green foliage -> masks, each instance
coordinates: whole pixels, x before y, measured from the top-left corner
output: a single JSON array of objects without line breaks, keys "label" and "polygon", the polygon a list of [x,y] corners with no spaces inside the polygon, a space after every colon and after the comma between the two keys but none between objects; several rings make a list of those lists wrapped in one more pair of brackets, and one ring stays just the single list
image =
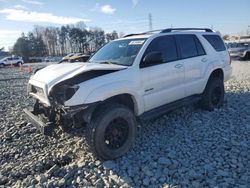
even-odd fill
[{"label": "green foliage", "polygon": [[35,56],[39,57],[49,55],[55,56],[56,55],[64,55],[72,52],[76,53],[78,52],[87,54],[95,51],[106,43],[118,38],[118,35],[116,31],[114,31],[111,33],[106,33],[102,29],[98,28],[93,28],[89,30],[86,29],[86,25],[82,22],[72,25],[63,26],[60,28],[55,27],[51,27],[35,26],[35,27],[33,32],[29,32],[26,37],[23,33],[21,36],[16,42],[13,49],[14,54],[24,57],[35,57]]},{"label": "green foliage", "polygon": [[30,55],[29,46],[29,42],[28,38],[23,35],[20,37],[19,37],[14,45],[13,49],[13,53],[19,56],[25,57],[29,57]]},{"label": "green foliage", "polygon": [[40,57],[46,55],[46,47],[41,37],[35,37],[33,33],[29,33],[27,38],[23,33],[21,37],[19,37],[14,45],[13,49],[13,53],[19,56],[26,57],[24,58],[31,57]]},{"label": "green foliage", "polygon": [[111,32],[113,33],[106,33],[106,38],[107,42],[109,42],[118,38],[118,33],[115,31]]}]

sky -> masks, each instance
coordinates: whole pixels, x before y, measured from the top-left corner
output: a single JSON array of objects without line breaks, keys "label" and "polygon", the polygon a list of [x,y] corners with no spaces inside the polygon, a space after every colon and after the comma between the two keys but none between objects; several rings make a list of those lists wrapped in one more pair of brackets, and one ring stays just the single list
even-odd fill
[{"label": "sky", "polygon": [[201,0],[105,0],[30,0],[0,0],[0,48],[5,46],[5,50],[14,45],[16,39],[20,36],[22,32],[27,33],[33,30],[34,25],[51,26],[59,27],[68,24],[74,24],[80,21],[84,21],[87,27],[101,27],[106,33],[115,30],[126,34],[147,31],[149,30],[149,14],[152,14],[152,25],[153,29],[162,29],[172,27],[205,27],[212,28],[219,31],[223,34],[239,35],[245,35],[250,28],[250,0],[211,0],[207,1]]}]

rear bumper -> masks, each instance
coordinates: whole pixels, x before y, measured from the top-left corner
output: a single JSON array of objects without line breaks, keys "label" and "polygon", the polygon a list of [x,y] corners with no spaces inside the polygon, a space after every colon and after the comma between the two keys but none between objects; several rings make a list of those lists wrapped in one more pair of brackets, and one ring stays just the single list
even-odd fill
[{"label": "rear bumper", "polygon": [[33,112],[27,109],[25,109],[23,110],[26,116],[26,118],[28,121],[29,122],[37,128],[37,130],[39,130],[42,134],[49,135],[52,133],[52,130],[54,126],[53,126],[52,122],[45,123],[38,118],[34,113],[33,115]]}]

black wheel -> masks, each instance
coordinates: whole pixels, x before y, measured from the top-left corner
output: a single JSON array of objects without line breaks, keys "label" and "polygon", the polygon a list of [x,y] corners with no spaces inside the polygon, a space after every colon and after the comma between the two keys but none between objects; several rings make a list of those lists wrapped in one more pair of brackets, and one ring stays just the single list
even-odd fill
[{"label": "black wheel", "polygon": [[125,154],[129,150],[133,143],[135,138],[137,126],[135,117],[133,113],[130,109],[123,105],[117,104],[114,104],[106,106],[102,106],[94,116],[93,119],[89,125],[87,125],[87,136],[86,134],[88,144],[90,148],[98,158],[105,160],[109,160],[117,158]]},{"label": "black wheel", "polygon": [[5,65],[1,63],[0,65],[0,69],[1,68],[5,67]]},{"label": "black wheel", "polygon": [[18,67],[20,67],[22,63],[21,62],[17,62],[16,65]]},{"label": "black wheel", "polygon": [[224,99],[225,90],[224,89],[224,84],[223,80],[222,80],[218,78],[210,78],[208,82],[204,92],[201,100],[200,103],[199,103],[202,108],[207,110],[212,111],[216,108],[218,108],[222,106]]},{"label": "black wheel", "polygon": [[244,59],[246,60],[250,60],[250,52],[247,52],[245,55]]}]

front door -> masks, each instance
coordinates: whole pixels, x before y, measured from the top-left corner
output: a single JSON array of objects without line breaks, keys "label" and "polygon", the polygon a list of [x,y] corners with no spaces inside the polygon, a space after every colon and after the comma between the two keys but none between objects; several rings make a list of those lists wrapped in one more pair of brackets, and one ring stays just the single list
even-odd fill
[{"label": "front door", "polygon": [[[154,39],[152,41],[149,45],[144,54],[140,65],[141,83],[143,87],[143,95],[145,107],[145,112],[155,108],[182,98],[185,97],[184,76],[184,66],[182,62],[178,60],[178,54],[176,45],[176,41],[173,35],[167,36],[161,36]],[[148,65],[144,64],[143,59],[146,55],[151,52],[160,52],[162,55],[162,61],[158,64],[152,64]]]}]

